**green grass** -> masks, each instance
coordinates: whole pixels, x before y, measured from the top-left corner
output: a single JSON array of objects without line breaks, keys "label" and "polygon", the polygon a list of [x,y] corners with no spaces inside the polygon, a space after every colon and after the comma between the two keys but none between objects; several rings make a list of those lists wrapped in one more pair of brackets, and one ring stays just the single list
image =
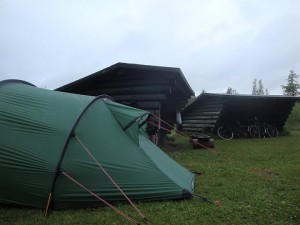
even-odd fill
[{"label": "green grass", "polygon": [[[163,147],[168,154],[178,162],[192,171],[204,172],[203,176],[196,176],[195,187],[195,193],[213,200],[219,200],[222,205],[216,206],[197,199],[178,201],[166,201],[142,203],[136,203],[152,224],[178,225],[211,224],[300,224],[300,132],[296,131],[287,136],[275,138],[251,140],[215,141],[215,149],[220,155],[208,150],[198,149],[192,149],[189,143],[183,139],[177,137],[175,142],[169,141]],[[64,224],[130,224],[121,217],[107,207],[88,209],[54,211],[48,218],[44,219],[42,210],[21,208],[12,208],[1,206],[0,211],[0,224],[5,225],[49,224],[53,225]],[[116,206],[131,216],[138,218],[134,210],[127,204]]]}]

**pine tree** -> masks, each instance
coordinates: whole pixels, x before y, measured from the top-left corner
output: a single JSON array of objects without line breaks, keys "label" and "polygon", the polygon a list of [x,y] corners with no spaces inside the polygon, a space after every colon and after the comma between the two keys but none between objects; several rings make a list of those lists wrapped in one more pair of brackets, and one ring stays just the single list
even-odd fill
[{"label": "pine tree", "polygon": [[264,92],[264,88],[262,82],[262,80],[259,80],[258,84],[257,95],[264,95],[265,93]]},{"label": "pine tree", "polygon": [[265,95],[269,95],[269,93],[268,89],[265,89]]},{"label": "pine tree", "polygon": [[252,95],[267,95],[269,94],[268,89],[265,89],[264,91],[264,85],[263,87],[262,79],[259,80],[257,85],[257,79],[255,78],[252,83]]},{"label": "pine tree", "polygon": [[300,87],[296,79],[299,77],[293,70],[290,70],[290,75],[289,73],[287,80],[287,85],[281,85],[281,86],[283,90],[283,94],[289,96],[296,96],[300,95],[300,92],[298,91],[300,88]]},{"label": "pine tree", "polygon": [[252,95],[257,95],[257,79],[256,78],[254,79],[252,85],[253,83],[252,88]]},{"label": "pine tree", "polygon": [[230,87],[229,86],[226,92],[226,94],[230,94],[235,95],[233,94],[238,94],[238,92],[234,89]]}]

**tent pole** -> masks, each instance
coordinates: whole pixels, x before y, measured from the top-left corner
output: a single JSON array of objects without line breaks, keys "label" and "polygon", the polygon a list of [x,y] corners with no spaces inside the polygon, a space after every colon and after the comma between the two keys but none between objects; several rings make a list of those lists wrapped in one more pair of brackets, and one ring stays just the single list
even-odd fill
[{"label": "tent pole", "polygon": [[76,184],[95,197],[103,203],[115,211],[120,215],[122,216],[133,224],[137,225],[140,224],[133,219],[115,207],[106,201],[90,190],[84,186],[84,185],[80,183],[68,174],[66,172],[62,172],[62,175],[66,176],[69,179]]},{"label": "tent pole", "polygon": [[52,197],[52,192],[50,192],[48,198],[48,200],[45,212],[45,217],[49,216],[48,215],[48,212],[50,204]]},{"label": "tent pole", "polygon": [[125,131],[136,122],[137,122],[141,119],[146,115],[150,113],[147,113],[149,112],[145,113],[137,117],[130,121],[127,125],[122,128],[124,131]]},{"label": "tent pole", "polygon": [[73,126],[70,132],[63,148],[57,164],[55,169],[51,185],[48,199],[46,209],[45,215],[47,216],[49,208],[52,207],[52,196],[55,190],[56,181],[60,171],[63,159],[69,143],[72,137],[73,138],[75,135],[75,129],[80,120],[85,112],[88,110],[91,105],[99,99],[103,98],[105,100],[107,97],[107,95],[100,95],[96,97],[86,106],[78,117]]},{"label": "tent pole", "polygon": [[75,133],[74,139],[75,138],[86,152],[95,162],[103,172],[109,179],[114,185],[121,193],[131,205],[138,213],[144,221],[148,224],[150,224],[150,223],[144,215],[130,199],[123,191],[119,186],[109,174],[104,168],[97,160],[87,148]]}]

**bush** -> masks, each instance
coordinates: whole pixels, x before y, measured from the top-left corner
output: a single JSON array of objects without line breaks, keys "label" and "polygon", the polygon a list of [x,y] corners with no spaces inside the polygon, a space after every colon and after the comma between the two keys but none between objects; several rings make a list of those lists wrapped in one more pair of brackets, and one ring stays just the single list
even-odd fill
[{"label": "bush", "polygon": [[285,127],[287,130],[294,131],[300,130],[300,102],[297,102],[294,107],[289,117],[286,122]]}]

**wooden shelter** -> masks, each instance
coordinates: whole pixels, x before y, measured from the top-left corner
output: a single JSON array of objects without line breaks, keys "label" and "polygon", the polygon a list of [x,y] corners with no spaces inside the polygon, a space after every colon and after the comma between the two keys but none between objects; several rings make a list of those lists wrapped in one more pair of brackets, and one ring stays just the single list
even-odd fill
[{"label": "wooden shelter", "polygon": [[158,116],[165,121],[173,125],[176,119],[176,112],[181,111],[191,96],[194,96],[194,93],[184,76],[182,72],[179,68],[155,66],[123,63],[118,63],[109,67],[73,82],[58,88],[56,90],[65,92],[96,96],[103,94],[111,96],[115,101],[123,104],[150,111]]},{"label": "wooden shelter", "polygon": [[300,97],[295,97],[268,95],[232,95],[224,94],[202,93],[189,105],[182,111],[182,130],[194,132],[202,132],[205,130],[217,131],[215,130],[224,123],[229,123],[235,120],[239,120],[240,122],[246,124],[248,120],[253,120],[256,116],[260,121],[264,121],[267,123],[275,125],[279,131],[283,129],[284,124],[296,102],[296,101],[300,101]]}]

